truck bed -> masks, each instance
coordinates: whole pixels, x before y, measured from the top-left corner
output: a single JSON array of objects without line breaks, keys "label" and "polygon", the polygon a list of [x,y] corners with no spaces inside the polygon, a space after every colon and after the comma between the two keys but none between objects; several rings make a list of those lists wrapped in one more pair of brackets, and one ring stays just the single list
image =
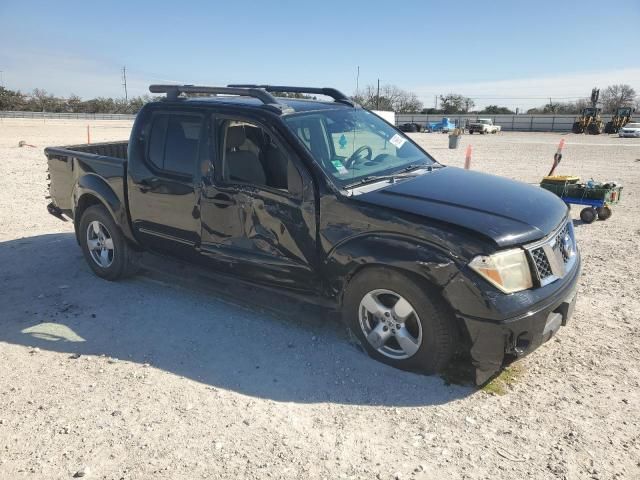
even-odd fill
[{"label": "truck bed", "polygon": [[81,186],[82,182],[90,181],[89,177],[98,177],[108,183],[120,199],[124,199],[128,141],[121,141],[117,142],[112,142],[44,148],[48,161],[49,178],[50,182],[49,186],[51,202],[51,209],[63,212],[69,216],[73,216],[73,196]]}]

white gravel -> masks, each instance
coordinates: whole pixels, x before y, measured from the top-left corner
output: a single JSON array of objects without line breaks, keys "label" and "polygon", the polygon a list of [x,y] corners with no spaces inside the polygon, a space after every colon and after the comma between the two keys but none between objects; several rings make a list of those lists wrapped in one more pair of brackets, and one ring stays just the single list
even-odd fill
[{"label": "white gravel", "polygon": [[[353,346],[330,314],[249,288],[234,290],[222,285],[197,286],[172,267],[119,283],[104,282],[91,274],[72,235],[72,226],[46,214],[46,165],[43,146],[85,142],[87,121],[0,120],[0,479],[53,479],[78,477],[108,479],[284,478],[437,479],[443,478],[640,479],[640,220],[640,141],[615,137],[509,133],[464,137],[459,151],[448,150],[446,134],[413,134],[438,160],[461,166],[467,141],[474,144],[473,168],[534,183],[548,171],[559,138],[568,140],[560,172],[625,182],[624,198],[609,221],[575,227],[585,263],[574,320],[556,338],[516,364],[514,379],[500,396],[464,386],[447,386],[442,379],[400,372],[370,360]],[[92,141],[128,138],[129,122],[92,122]],[[17,147],[22,139],[38,148]]]}]

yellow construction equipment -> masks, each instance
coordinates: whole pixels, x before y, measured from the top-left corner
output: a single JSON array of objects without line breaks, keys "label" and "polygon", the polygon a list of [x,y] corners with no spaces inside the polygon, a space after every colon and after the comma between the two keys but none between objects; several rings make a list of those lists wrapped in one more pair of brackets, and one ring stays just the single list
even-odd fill
[{"label": "yellow construction equipment", "polygon": [[631,121],[633,113],[636,110],[631,107],[619,107],[616,111],[611,121],[607,122],[603,131],[608,134],[617,133],[624,126]]},{"label": "yellow construction equipment", "polygon": [[602,133],[604,129],[604,123],[600,117],[601,108],[591,107],[583,108],[581,115],[577,118],[572,127],[572,132],[578,134],[584,133],[586,132],[590,134],[595,135]]}]

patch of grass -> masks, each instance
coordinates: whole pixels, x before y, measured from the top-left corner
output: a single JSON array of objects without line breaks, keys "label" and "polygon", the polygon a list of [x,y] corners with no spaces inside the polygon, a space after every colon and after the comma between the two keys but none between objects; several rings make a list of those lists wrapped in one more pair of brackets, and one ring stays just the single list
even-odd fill
[{"label": "patch of grass", "polygon": [[519,364],[512,364],[501,371],[498,375],[481,387],[481,390],[488,394],[501,395],[507,394],[510,387],[514,385],[522,375],[524,372],[524,367]]}]

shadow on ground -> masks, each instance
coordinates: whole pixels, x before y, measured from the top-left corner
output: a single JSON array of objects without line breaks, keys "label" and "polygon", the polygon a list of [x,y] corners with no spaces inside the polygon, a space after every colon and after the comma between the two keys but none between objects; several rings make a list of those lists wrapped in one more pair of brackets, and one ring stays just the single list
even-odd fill
[{"label": "shadow on ground", "polygon": [[333,318],[336,314],[255,287],[239,286],[228,279],[197,283],[176,270],[183,269],[186,274],[190,268],[155,256],[149,257],[156,267],[124,282],[106,282],[90,272],[71,233],[31,237],[0,243],[0,341],[70,354],[68,362],[76,355],[104,355],[151,366],[213,386],[256,397],[303,403],[329,402],[350,404],[404,406],[443,404],[471,394],[474,388],[447,384],[442,379],[398,371],[370,359],[353,344],[341,324]]}]

